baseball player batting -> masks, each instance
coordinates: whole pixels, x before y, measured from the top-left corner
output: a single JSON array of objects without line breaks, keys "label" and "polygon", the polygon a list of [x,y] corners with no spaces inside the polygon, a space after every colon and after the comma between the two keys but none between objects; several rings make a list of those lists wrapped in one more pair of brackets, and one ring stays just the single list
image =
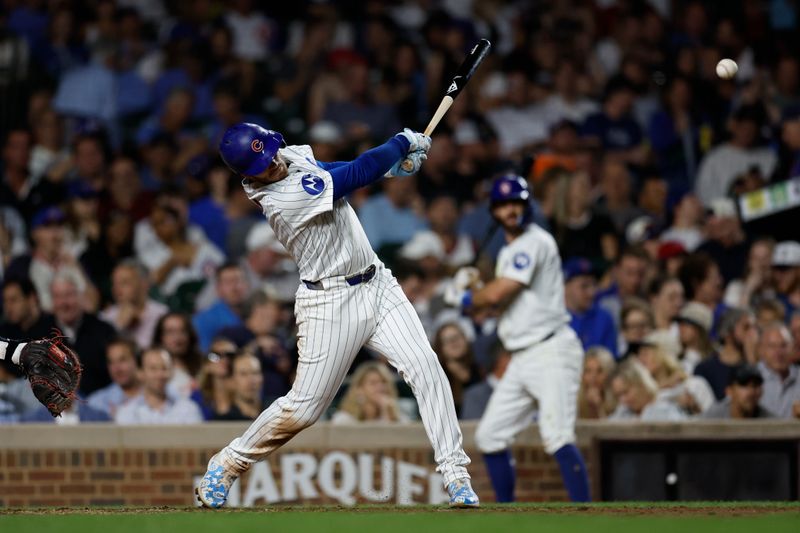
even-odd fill
[{"label": "baseball player batting", "polygon": [[345,195],[386,175],[407,176],[418,171],[430,147],[430,137],[407,129],[350,162],[318,162],[308,145],[286,146],[280,133],[242,122],[226,130],[219,148],[224,162],[240,176],[248,197],[260,205],[277,238],[296,261],[302,281],[296,293],[295,311],[298,330],[299,361],[295,381],[289,393],[273,402],[242,435],[212,457],[196,492],[202,505],[216,509],[224,504],[233,481],[256,462],[265,458],[321,416],[335,396],[357,352],[365,345],[383,354],[410,385],[418,401],[422,421],[435,452],[434,456],[453,507],[473,507],[479,504],[466,468],[470,461],[464,450],[449,384],[414,309],[390,271],[379,261]]},{"label": "baseball player batting", "polygon": [[570,499],[574,501],[588,501],[590,497],[585,463],[575,443],[576,399],[580,381],[584,354],[580,341],[569,325],[570,319],[565,307],[563,275],[557,245],[550,234],[530,221],[532,213],[527,182],[521,176],[504,176],[494,182],[490,199],[491,214],[503,228],[506,241],[498,256],[495,278],[484,287],[475,287],[478,272],[470,266],[458,271],[444,296],[446,303],[468,310],[498,307],[503,309],[498,326],[498,334],[503,344],[513,355],[506,372],[495,388],[476,432],[476,444],[483,454],[498,503],[514,501],[515,474],[509,448],[517,434],[528,425],[534,414],[534,399],[539,401],[538,423],[545,450],[557,459]]}]

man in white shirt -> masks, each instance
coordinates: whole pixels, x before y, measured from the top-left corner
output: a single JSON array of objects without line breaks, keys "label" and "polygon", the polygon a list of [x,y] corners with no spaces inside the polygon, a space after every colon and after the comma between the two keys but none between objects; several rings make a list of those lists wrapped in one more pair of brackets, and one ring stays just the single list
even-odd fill
[{"label": "man in white shirt", "polygon": [[790,356],[791,336],[785,325],[781,322],[773,322],[765,325],[762,329],[758,347],[758,353],[760,360],[758,366],[764,379],[763,392],[761,403],[765,408],[780,418],[800,418],[800,372],[797,366],[790,364]]},{"label": "man in white shirt", "polygon": [[709,205],[713,199],[727,196],[730,187],[738,176],[756,166],[761,176],[767,177],[771,175],[777,163],[777,157],[770,148],[757,146],[763,112],[758,106],[741,106],[733,115],[730,128],[731,140],[712,149],[701,162],[695,187],[695,192],[704,205]]},{"label": "man in white shirt", "polygon": [[167,393],[167,385],[171,377],[173,368],[172,358],[166,350],[159,348],[150,348],[143,352],[140,359],[140,369],[142,381],[142,394],[131,400],[119,409],[115,417],[115,422],[124,425],[151,424],[189,424],[200,423],[204,420],[200,409],[193,401],[183,398],[172,398]]}]

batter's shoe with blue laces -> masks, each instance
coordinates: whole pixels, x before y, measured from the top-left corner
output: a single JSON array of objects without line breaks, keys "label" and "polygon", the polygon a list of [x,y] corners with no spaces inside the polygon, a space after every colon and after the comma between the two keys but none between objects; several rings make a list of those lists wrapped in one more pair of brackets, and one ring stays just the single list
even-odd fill
[{"label": "batter's shoe with blue laces", "polygon": [[480,503],[477,495],[472,488],[469,480],[464,479],[452,482],[447,486],[447,490],[450,497],[449,506],[452,507],[466,508],[479,507]]},{"label": "batter's shoe with blue laces", "polygon": [[215,455],[209,462],[207,470],[200,482],[199,486],[195,490],[196,495],[202,506],[215,509],[223,506],[226,502],[229,490],[236,479],[237,475],[226,472],[224,468]]}]

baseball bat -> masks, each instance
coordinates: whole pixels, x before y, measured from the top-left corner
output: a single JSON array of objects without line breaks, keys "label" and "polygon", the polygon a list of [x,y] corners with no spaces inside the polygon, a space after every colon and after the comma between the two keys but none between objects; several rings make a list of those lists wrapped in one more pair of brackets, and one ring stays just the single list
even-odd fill
[{"label": "baseball bat", "polygon": [[[424,131],[425,136],[430,136],[453,103],[455,98],[459,95],[477,68],[488,53],[491,47],[490,41],[486,39],[481,39],[470,51],[458,69],[447,89],[439,105],[430,121]],[[413,164],[410,160],[404,160],[402,166],[404,170],[410,171]]]}]

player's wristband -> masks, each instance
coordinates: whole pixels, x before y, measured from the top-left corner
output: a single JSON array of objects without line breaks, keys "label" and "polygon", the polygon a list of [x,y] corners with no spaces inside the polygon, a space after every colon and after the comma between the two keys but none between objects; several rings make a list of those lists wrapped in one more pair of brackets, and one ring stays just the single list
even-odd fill
[{"label": "player's wristband", "polygon": [[469,309],[472,306],[473,294],[471,290],[466,290],[462,297],[461,304],[461,308],[465,310]]}]

